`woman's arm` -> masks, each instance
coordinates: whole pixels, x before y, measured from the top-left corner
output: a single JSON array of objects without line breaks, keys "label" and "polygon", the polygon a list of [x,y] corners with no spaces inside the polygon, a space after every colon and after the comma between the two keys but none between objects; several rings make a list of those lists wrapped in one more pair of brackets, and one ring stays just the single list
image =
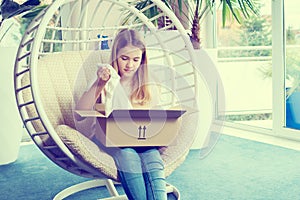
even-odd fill
[{"label": "woman's arm", "polygon": [[91,87],[90,87],[88,91],[84,92],[84,93],[79,100],[76,105],[75,109],[78,110],[92,110],[95,104],[99,98],[102,91],[105,85],[106,84],[100,84],[98,80],[96,80]]},{"label": "woman's arm", "polygon": [[92,110],[95,104],[98,100],[100,97],[101,93],[104,88],[106,83],[107,83],[110,78],[110,72],[108,68],[106,67],[102,67],[97,70],[97,79],[87,91],[85,92],[84,93],[76,104],[75,109],[78,110]]}]

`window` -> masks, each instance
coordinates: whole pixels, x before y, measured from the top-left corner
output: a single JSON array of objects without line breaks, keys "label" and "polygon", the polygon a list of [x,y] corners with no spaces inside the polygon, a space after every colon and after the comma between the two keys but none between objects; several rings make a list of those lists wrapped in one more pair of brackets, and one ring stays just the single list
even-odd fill
[{"label": "window", "polygon": [[221,17],[221,13],[217,11],[217,42],[218,58],[217,67],[219,71],[225,91],[226,99],[226,105],[225,110],[218,110],[218,118],[230,122],[241,125],[252,126],[269,129],[272,129],[272,79],[271,75],[272,69],[272,55],[271,5],[269,0],[260,1],[260,16],[253,16],[245,20],[240,24],[235,20],[227,20],[225,28],[222,26]]}]

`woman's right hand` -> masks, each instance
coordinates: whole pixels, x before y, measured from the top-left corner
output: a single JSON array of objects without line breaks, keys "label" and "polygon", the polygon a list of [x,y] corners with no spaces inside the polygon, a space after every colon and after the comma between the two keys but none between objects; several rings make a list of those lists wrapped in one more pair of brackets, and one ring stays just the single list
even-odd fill
[{"label": "woman's right hand", "polygon": [[109,80],[111,76],[111,74],[109,68],[105,66],[100,66],[97,71],[97,73],[98,81],[103,84],[106,84]]}]

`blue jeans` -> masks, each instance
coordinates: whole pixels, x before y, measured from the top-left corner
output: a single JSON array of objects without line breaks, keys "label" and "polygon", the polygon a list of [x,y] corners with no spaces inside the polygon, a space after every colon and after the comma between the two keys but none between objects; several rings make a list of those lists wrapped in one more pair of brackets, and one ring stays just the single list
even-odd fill
[{"label": "blue jeans", "polygon": [[113,156],[117,167],[120,180],[127,196],[129,200],[167,200],[166,185],[164,171],[164,165],[159,152],[156,148],[142,147],[136,148],[119,148],[115,151]]}]

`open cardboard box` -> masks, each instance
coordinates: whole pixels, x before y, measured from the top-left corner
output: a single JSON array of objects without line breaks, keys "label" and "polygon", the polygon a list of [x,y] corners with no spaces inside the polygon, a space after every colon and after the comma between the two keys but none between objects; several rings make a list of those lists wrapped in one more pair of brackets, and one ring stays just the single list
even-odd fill
[{"label": "open cardboard box", "polygon": [[111,113],[105,114],[103,108],[103,104],[99,104],[95,106],[95,110],[91,111],[77,110],[76,112],[82,117],[97,117],[99,130],[96,136],[102,143],[104,145],[108,147],[144,146],[167,146],[176,144],[176,138],[181,126],[182,116],[186,111],[186,110],[176,107],[165,110],[153,109],[148,110],[144,109],[118,110],[113,110]]}]

